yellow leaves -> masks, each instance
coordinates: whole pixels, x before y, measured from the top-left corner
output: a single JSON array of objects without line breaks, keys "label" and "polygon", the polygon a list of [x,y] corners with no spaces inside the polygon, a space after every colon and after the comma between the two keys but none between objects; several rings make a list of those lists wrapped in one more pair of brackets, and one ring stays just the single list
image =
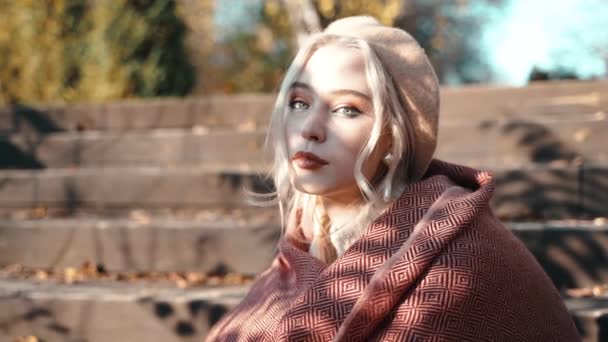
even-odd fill
[{"label": "yellow leaves", "polygon": [[181,32],[172,30],[182,24],[178,17],[164,11],[167,1],[154,1],[155,11],[149,9],[141,10],[124,0],[103,1],[81,0],[57,0],[45,2],[44,6],[23,1],[7,1],[0,13],[0,106],[8,102],[34,103],[39,102],[94,101],[107,100],[144,95],[153,96],[162,91],[182,95],[190,88],[192,75],[181,44],[173,43],[182,37]]},{"label": "yellow leaves", "polygon": [[279,1],[275,0],[270,0],[265,2],[264,6],[265,6],[264,10],[268,16],[273,17],[274,17],[280,14],[281,8]]},{"label": "yellow leaves", "polygon": [[10,33],[9,29],[6,24],[6,21],[4,20],[0,20],[0,45],[3,45],[7,43],[10,39],[11,34]]},{"label": "yellow leaves", "polygon": [[382,23],[386,25],[393,25],[395,19],[400,13],[402,1],[398,0],[371,1],[359,0],[318,0],[316,3],[318,11],[323,18],[330,19],[334,19],[356,15],[369,15],[375,17]]},{"label": "yellow leaves", "polygon": [[32,335],[27,335],[29,336],[19,336],[14,338],[13,341],[14,342],[38,342],[40,341],[37,337]]},{"label": "yellow leaves", "polygon": [[269,28],[265,26],[260,26],[257,31],[257,46],[259,50],[265,53],[270,53],[274,46],[274,37],[272,32]]},{"label": "yellow leaves", "polygon": [[321,15],[325,17],[333,17],[336,15],[336,11],[335,4],[334,0],[319,0],[317,4],[318,9]]},{"label": "yellow leaves", "polygon": [[166,272],[138,272],[134,271],[124,272],[113,272],[106,270],[103,264],[95,264],[89,261],[86,261],[78,267],[66,267],[62,269],[42,268],[32,268],[17,264],[13,264],[0,267],[0,277],[35,279],[40,282],[51,281],[70,285],[94,281],[101,281],[124,282],[130,283],[137,282],[162,283],[168,283],[180,288],[190,288],[200,286],[241,285],[249,283],[253,280],[252,276],[235,273],[229,273],[221,275],[194,271],[184,272],[178,272],[174,271]]},{"label": "yellow leaves", "polygon": [[61,49],[62,45],[62,13],[65,9],[65,1],[55,1],[46,6],[29,6],[26,2],[10,2],[4,14],[0,14],[0,22],[4,24],[6,35],[0,41],[0,49],[7,49],[7,53],[0,54],[0,65],[6,66],[0,69],[0,78],[7,81],[3,84],[2,94],[5,99],[15,99],[19,101],[40,102],[56,98],[61,92],[61,84],[63,80],[63,73],[64,61]]},{"label": "yellow leaves", "polygon": [[398,0],[388,0],[384,8],[378,18],[383,24],[388,25],[393,25],[394,21],[397,17],[401,11],[402,1]]},{"label": "yellow leaves", "polygon": [[[7,1],[0,15],[0,106],[10,101],[29,102],[53,102],[100,101],[137,96],[155,95],[160,83],[165,87],[168,79],[180,79],[172,76],[193,75],[177,65],[185,65],[184,60],[167,58],[167,49],[156,42],[172,30],[167,27],[162,29],[150,24],[149,19],[129,6],[126,0],[99,1],[89,0],[59,0],[47,2],[41,7],[35,0]],[[283,0],[265,0],[257,11],[247,15],[256,16],[257,24],[252,32],[242,32],[219,44],[215,41],[213,11],[216,1],[209,0],[178,1],[182,22],[189,28],[188,45],[190,59],[197,67],[197,95],[221,92],[265,92],[275,90],[294,51],[292,32]],[[370,15],[391,26],[401,10],[402,0],[312,0],[324,22],[350,15]],[[155,45],[149,56],[130,59],[136,50],[141,55],[140,41],[147,39],[151,33],[155,36],[145,44]],[[81,1],[85,2],[87,10],[78,15],[68,9]],[[163,7],[159,4],[156,10],[145,13],[162,13]],[[161,65],[162,60],[172,60],[172,66]],[[72,25],[80,28],[74,31],[63,31]]]},{"label": "yellow leaves", "polygon": [[71,284],[82,279],[79,276],[79,274],[76,268],[72,267],[66,267],[63,273],[63,281],[68,284]]}]

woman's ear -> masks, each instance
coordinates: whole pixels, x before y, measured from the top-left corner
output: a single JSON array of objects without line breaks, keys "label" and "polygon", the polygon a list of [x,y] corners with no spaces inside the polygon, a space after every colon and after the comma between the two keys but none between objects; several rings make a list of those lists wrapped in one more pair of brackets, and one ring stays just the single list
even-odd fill
[{"label": "woman's ear", "polygon": [[382,153],[382,157],[384,158],[387,154],[392,154],[392,150],[393,146],[392,142],[393,140],[392,135],[389,129],[388,129],[381,135],[379,143],[379,149]]}]

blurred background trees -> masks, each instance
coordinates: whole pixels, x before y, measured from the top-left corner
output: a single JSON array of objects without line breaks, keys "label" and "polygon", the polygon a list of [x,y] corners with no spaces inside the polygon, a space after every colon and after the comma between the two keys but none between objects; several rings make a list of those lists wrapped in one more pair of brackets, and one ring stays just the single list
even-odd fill
[{"label": "blurred background trees", "polygon": [[[505,0],[378,0],[374,1],[356,0],[119,0],[105,1],[83,0],[0,0],[0,103],[95,101],[135,97],[196,95],[244,92],[271,92],[275,90],[303,35],[323,28],[335,19],[352,15],[365,14],[374,16],[385,24],[403,28],[412,34],[427,52],[442,83],[450,85],[484,82],[522,84],[526,81],[548,78],[604,76],[608,59],[608,30],[595,25],[577,25],[573,20],[563,21],[557,15],[545,16],[539,12],[553,10],[558,14],[577,10],[588,24],[608,21],[608,9],[598,0],[565,0],[548,9],[543,1]],[[519,23],[527,8],[536,8],[534,20],[528,19],[525,25]],[[520,27],[529,27],[528,31],[521,31]]]},{"label": "blurred background trees", "polygon": [[194,68],[189,62],[184,44],[186,28],[181,18],[177,15],[175,2],[168,0],[124,0],[102,1],[72,0],[28,1],[0,0],[0,63],[1,101],[5,103],[24,102],[49,102],[105,100],[140,96],[187,95],[192,88],[194,81]]}]

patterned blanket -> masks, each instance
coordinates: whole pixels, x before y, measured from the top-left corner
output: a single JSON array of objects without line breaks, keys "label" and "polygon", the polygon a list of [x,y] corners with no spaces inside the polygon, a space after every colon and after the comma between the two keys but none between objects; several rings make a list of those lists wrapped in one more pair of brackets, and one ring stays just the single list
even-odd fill
[{"label": "patterned blanket", "polygon": [[571,342],[580,340],[572,320],[557,291],[537,262],[522,243],[494,217],[488,203],[494,189],[492,174],[434,160],[424,178],[408,187],[400,198],[370,226],[366,232],[336,261],[327,265],[307,253],[307,244],[287,236],[280,241],[278,254],[269,269],[260,275],[243,301],[214,327],[207,337],[207,341],[564,341]]}]

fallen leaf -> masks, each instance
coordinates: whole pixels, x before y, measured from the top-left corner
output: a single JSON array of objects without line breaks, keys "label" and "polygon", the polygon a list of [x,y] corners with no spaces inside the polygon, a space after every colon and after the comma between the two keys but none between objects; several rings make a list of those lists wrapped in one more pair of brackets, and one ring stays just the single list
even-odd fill
[{"label": "fallen leaf", "polygon": [[63,281],[66,283],[71,284],[77,281],[78,272],[76,268],[72,267],[66,267],[63,274]]}]

